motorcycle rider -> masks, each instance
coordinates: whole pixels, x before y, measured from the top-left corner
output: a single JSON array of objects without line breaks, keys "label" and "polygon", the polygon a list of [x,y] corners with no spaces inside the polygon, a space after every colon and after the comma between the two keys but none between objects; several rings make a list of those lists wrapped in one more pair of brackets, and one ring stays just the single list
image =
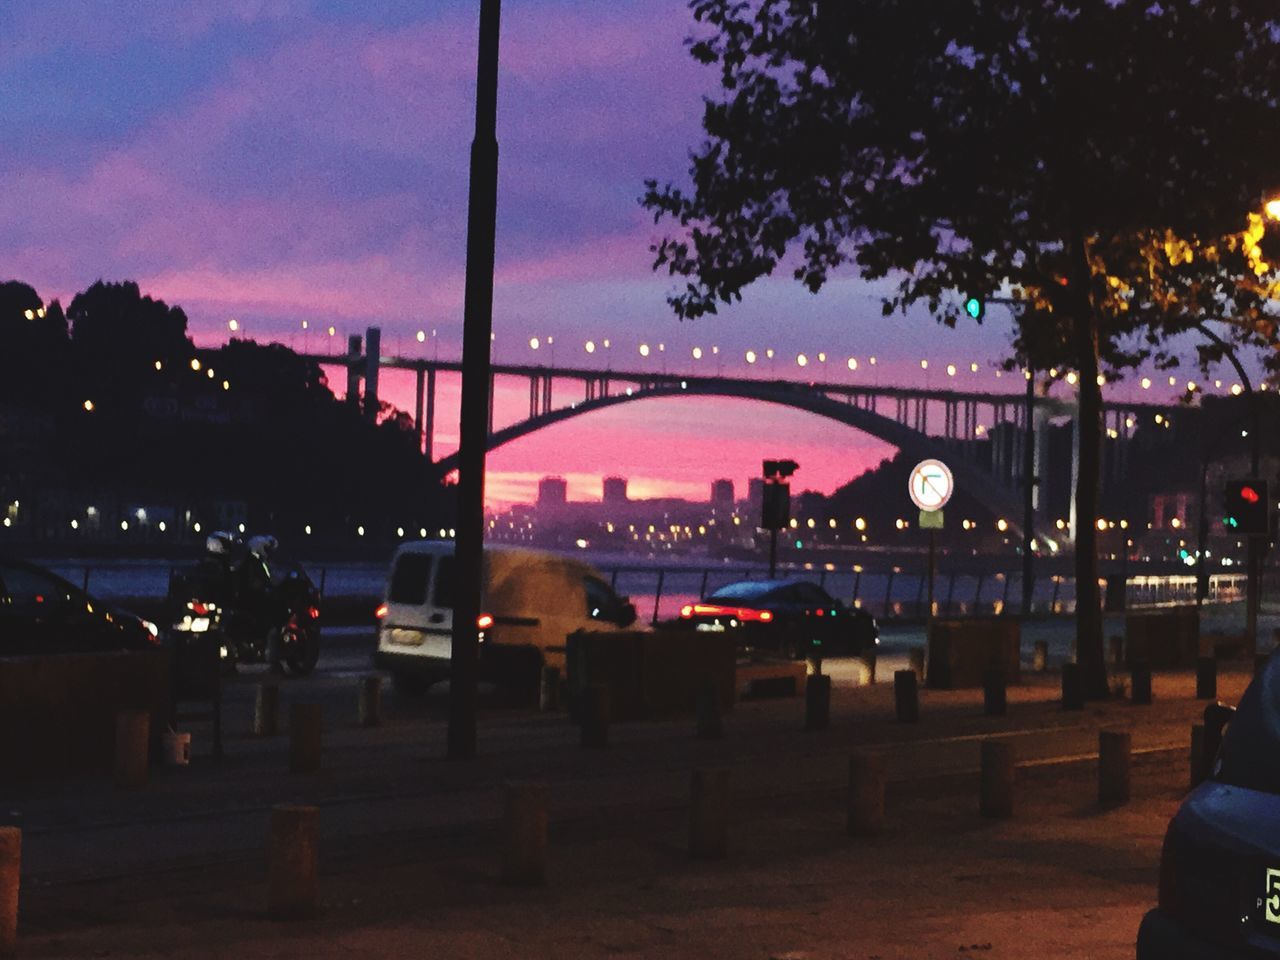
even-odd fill
[{"label": "motorcycle rider", "polygon": [[[255,535],[248,540],[246,553],[238,568],[238,578],[243,600],[257,616],[264,618],[269,614],[273,582],[270,567],[270,560],[278,548],[278,540],[272,535]],[[280,630],[272,625],[267,634],[266,659],[272,673],[281,674],[285,671],[280,659]]]}]

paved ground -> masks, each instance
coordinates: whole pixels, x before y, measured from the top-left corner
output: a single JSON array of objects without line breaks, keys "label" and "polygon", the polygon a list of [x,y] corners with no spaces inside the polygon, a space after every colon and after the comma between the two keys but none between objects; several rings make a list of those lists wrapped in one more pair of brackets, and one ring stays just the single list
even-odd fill
[{"label": "paved ground", "polygon": [[[1202,713],[1187,675],[1157,675],[1153,707],[1113,702],[1070,713],[1057,706],[1057,675],[1034,676],[1011,692],[1008,717],[983,717],[977,691],[923,692],[920,724],[895,723],[890,686],[854,686],[852,664],[836,662],[831,730],[802,733],[802,704],[795,700],[744,702],[728,717],[723,741],[698,741],[689,718],[614,727],[610,748],[587,751],[563,716],[488,708],[481,719],[481,758],[464,764],[444,760],[443,699],[388,704],[387,725],[372,731],[354,726],[354,677],[364,672],[367,635],[333,635],[320,676],[284,683],[282,701],[319,699],[325,706],[325,770],[307,778],[287,773],[287,738],[255,739],[247,735],[255,672],[231,683],[227,703],[228,757],[209,760],[207,728],[195,723],[197,760],[186,770],[159,770],[142,791],[119,791],[99,782],[0,792],[0,820],[24,827],[23,955],[33,957],[722,957],[762,958],[1129,957],[1140,916],[1153,900],[1160,839],[1186,785],[1188,728]],[[270,807],[294,799],[319,805],[322,825],[322,912],[313,922],[274,925],[265,919],[265,844]],[[501,785],[512,778],[545,780],[552,794],[550,874],[545,888],[519,891],[497,883]],[[734,799],[729,859],[712,863],[690,862],[685,850],[689,772],[708,765],[729,768]],[[856,745],[882,748],[889,763],[889,825],[882,838],[851,841],[842,831],[847,752]],[[1009,822],[982,821],[976,811],[978,744],[987,735],[1012,739],[1021,760],[1017,817]],[[1101,812],[1095,802],[1096,732],[1106,726],[1133,730],[1135,802],[1121,810]],[[1219,695],[1234,702],[1248,679],[1243,669],[1224,668]]]}]

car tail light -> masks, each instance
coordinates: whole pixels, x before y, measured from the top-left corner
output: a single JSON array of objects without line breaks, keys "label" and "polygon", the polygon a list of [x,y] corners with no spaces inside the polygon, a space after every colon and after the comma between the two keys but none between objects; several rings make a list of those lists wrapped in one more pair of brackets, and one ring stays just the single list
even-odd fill
[{"label": "car tail light", "polygon": [[208,613],[208,606],[203,602],[197,600],[191,602],[189,606],[193,613],[199,616],[206,616]]},{"label": "car tail light", "polygon": [[478,629],[483,630],[487,629],[494,624],[494,617],[489,614],[482,614],[477,617],[477,625]]},{"label": "car tail light", "polygon": [[318,607],[314,606],[310,606],[307,611],[309,618],[314,620],[319,619],[320,615],[320,611]]},{"label": "car tail light", "polygon": [[706,603],[698,603],[681,607],[681,617],[687,619],[697,616],[722,617],[736,618],[740,621],[753,621],[768,622],[773,619],[773,612],[766,610],[758,610],[750,608],[742,608]]},{"label": "car tail light", "polygon": [[382,619],[386,617],[388,613],[388,606],[386,603],[382,603],[375,609],[374,613],[375,619]]}]

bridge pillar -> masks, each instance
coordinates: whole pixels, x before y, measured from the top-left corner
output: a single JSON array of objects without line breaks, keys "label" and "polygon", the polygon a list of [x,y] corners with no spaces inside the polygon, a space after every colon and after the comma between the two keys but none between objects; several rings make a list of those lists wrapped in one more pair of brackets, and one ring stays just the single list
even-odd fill
[{"label": "bridge pillar", "polygon": [[436,394],[436,368],[430,368],[427,372],[425,419],[423,442],[424,455],[429,463],[434,461],[433,449],[434,443],[435,404]]},{"label": "bridge pillar", "polygon": [[362,339],[359,335],[349,335],[348,340],[348,347],[346,360],[347,376],[346,396],[344,401],[352,406],[358,406],[360,398]]},{"label": "bridge pillar", "polygon": [[376,422],[379,409],[378,387],[380,360],[380,328],[371,326],[366,329],[365,348],[365,372],[364,411],[366,419],[372,423]]}]

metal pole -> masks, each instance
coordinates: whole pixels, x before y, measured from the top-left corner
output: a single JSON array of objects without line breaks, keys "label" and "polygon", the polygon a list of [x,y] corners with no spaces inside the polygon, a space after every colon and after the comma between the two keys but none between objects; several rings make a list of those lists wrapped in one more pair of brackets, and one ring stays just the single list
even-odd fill
[{"label": "metal pole", "polygon": [[1023,490],[1024,498],[1022,580],[1022,610],[1024,614],[1030,610],[1032,599],[1031,590],[1034,582],[1032,545],[1034,520],[1035,457],[1034,402],[1035,377],[1034,370],[1029,364],[1026,385],[1023,462]]},{"label": "metal pole", "polygon": [[778,530],[775,528],[770,531],[769,577],[771,581],[776,578],[777,546]]},{"label": "metal pole", "polygon": [[500,0],[480,0],[475,136],[471,148],[464,314],[456,556],[458,578],[452,639],[448,739],[448,756],[452,759],[472,759],[476,752],[478,628],[483,562],[485,460],[489,424],[492,312],[496,219],[498,147],[496,136],[496,111],[499,46]]},{"label": "metal pole", "polygon": [[934,615],[934,587],[936,563],[936,532],[932,527],[929,531],[928,576],[928,594],[927,621],[932,622]]}]

